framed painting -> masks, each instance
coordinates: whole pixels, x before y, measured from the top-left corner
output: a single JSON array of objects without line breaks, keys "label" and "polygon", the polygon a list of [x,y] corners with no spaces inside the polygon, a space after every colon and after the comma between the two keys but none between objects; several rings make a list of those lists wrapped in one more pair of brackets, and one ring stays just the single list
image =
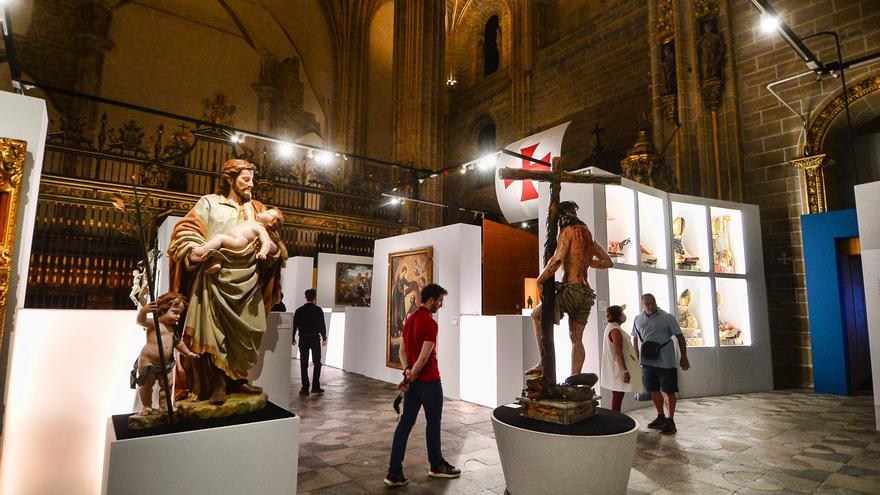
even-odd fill
[{"label": "framed painting", "polygon": [[399,355],[399,350],[402,343],[402,333],[406,317],[417,309],[420,303],[420,292],[422,288],[433,282],[432,247],[424,248],[389,254],[388,289],[388,312],[386,342],[386,367],[399,369],[403,368]]},{"label": "framed painting", "polygon": [[336,276],[335,297],[334,302],[335,306],[347,306],[366,307],[370,306],[372,277],[373,266],[369,264],[361,264],[340,262],[336,264]]},{"label": "framed painting", "polygon": [[24,141],[8,138],[0,138],[0,355],[2,355],[5,336],[9,329],[4,328],[6,318],[8,294],[13,260],[12,253],[16,252],[15,239],[17,227],[16,223],[19,209],[24,167],[26,155],[26,145]]}]

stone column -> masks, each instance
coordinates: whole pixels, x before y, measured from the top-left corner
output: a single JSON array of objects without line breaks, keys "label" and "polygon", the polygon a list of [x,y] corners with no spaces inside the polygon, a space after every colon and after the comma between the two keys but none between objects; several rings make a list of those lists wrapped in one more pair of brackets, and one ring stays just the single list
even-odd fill
[{"label": "stone column", "polygon": [[[394,160],[399,163],[411,162],[414,167],[440,169],[445,162],[445,138],[446,122],[443,104],[445,92],[445,12],[446,2],[442,0],[395,0],[394,65],[393,93],[394,97]],[[425,228],[440,226],[443,213],[438,207],[425,207],[415,208],[408,203],[407,222]],[[443,203],[443,179],[439,177],[425,182],[418,190],[420,199]]]},{"label": "stone column", "polygon": [[[114,45],[107,36],[112,18],[112,11],[100,0],[87,0],[82,3],[77,31],[74,35],[73,40],[76,52],[76,71],[74,89],[79,92],[92,95],[101,95],[104,55],[112,49]],[[74,104],[73,115],[84,119],[84,128],[89,134],[97,128],[98,122],[98,104],[87,100],[77,99]]]}]

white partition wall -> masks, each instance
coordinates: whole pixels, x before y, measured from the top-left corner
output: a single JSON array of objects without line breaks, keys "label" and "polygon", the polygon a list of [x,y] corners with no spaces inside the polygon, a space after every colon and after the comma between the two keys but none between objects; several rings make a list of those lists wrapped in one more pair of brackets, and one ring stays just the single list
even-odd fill
[{"label": "white partition wall", "polygon": [[481,228],[469,225],[458,224],[379,240],[375,242],[373,269],[372,304],[370,308],[346,308],[345,337],[343,362],[345,370],[395,384],[401,380],[401,370],[386,367],[386,339],[389,254],[427,247],[433,247],[433,281],[449,291],[443,307],[435,316],[439,326],[437,353],[445,396],[460,399],[460,380],[467,378],[460,375],[460,338],[469,338],[460,334],[462,315],[480,315],[482,299],[481,260],[482,247]]},{"label": "white partition wall", "polygon": [[326,253],[318,253],[317,264],[318,273],[317,282],[317,304],[324,308],[332,308],[336,311],[344,311],[344,306],[335,304],[335,290],[337,278],[337,263],[348,263],[373,265],[373,257],[345,255]]},{"label": "white partition wall", "polygon": [[[638,304],[640,294],[654,293],[660,308],[679,316],[679,301],[686,302],[682,295],[690,296],[688,311],[692,316],[691,323],[699,329],[702,338],[691,340],[688,350],[692,370],[679,373],[681,396],[689,397],[772,390],[772,372],[759,214],[756,206],[667,193],[624,179],[620,185],[563,184],[561,201],[575,201],[579,206],[578,215],[591,229],[597,242],[607,247],[611,241],[622,242],[629,239],[619,255],[614,257],[615,267],[608,270],[590,270],[589,281],[597,294],[597,303],[593,308],[584,338],[587,355],[584,372],[598,372],[605,323],[603,310],[610,304],[626,304],[628,321],[623,327],[629,332],[633,320],[640,311]],[[539,224],[540,246],[545,242],[548,187],[542,184]],[[557,360],[568,359],[570,344],[561,324],[556,331]],[[675,250],[678,240],[688,255],[699,258],[695,263],[676,263]],[[733,328],[739,331],[737,338],[722,338],[722,332]],[[674,239],[676,220],[683,227],[680,238]],[[599,169],[586,169],[585,173],[607,174]],[[731,261],[719,262],[719,251]],[[535,344],[524,339],[524,350]],[[722,223],[727,232],[723,233],[716,227]]]},{"label": "white partition wall", "polygon": [[868,329],[872,371],[876,427],[880,431],[880,211],[877,207],[877,199],[880,195],[880,181],[856,186],[855,191],[862,261]]},{"label": "white partition wall", "polygon": [[0,137],[11,138],[26,142],[26,155],[23,174],[19,209],[17,213],[15,243],[18,247],[17,251],[12,253],[12,270],[9,277],[5,318],[3,330],[6,334],[3,347],[0,351],[0,424],[3,424],[3,409],[7,371],[7,358],[14,331],[17,329],[15,321],[17,310],[24,307],[32,241],[48,123],[48,119],[45,100],[0,91]]},{"label": "white partition wall", "polygon": [[292,312],[301,305],[305,303],[304,292],[308,289],[313,288],[314,262],[314,257],[289,257],[281,273],[281,284],[283,296],[283,301],[287,309]]},{"label": "white partition wall", "polygon": [[173,230],[176,225],[183,217],[177,216],[168,216],[163,220],[158,229],[157,234],[157,245],[161,255],[157,263],[156,278],[156,288],[158,296],[167,292],[170,286],[168,248]]}]

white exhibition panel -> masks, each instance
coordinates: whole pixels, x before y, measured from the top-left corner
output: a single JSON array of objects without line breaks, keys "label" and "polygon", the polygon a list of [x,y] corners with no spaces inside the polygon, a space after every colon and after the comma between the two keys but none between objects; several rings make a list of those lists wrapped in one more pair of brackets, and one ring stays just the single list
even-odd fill
[{"label": "white exhibition panel", "polygon": [[461,400],[492,407],[508,403],[520,395],[524,384],[522,360],[524,343],[522,329],[523,321],[532,321],[519,315],[494,316],[483,316],[463,315],[461,321],[461,345],[460,349],[461,381]]},{"label": "white exhibition panel", "polygon": [[[12,341],[7,406],[0,463],[0,493],[31,494],[95,494],[101,491],[107,417],[132,412],[137,408],[136,391],[129,387],[129,373],[145,342],[144,330],[135,322],[137,313],[133,310],[67,310],[21,309],[18,315],[21,331],[15,333]],[[272,401],[286,408],[289,403],[290,355],[283,341],[289,342],[291,330],[273,328],[286,314],[272,313],[256,369],[259,376],[256,383],[265,387]],[[46,476],[47,466],[52,466],[52,476]]]},{"label": "white exhibition panel", "polygon": [[[13,265],[17,269],[10,275],[7,308],[22,308],[24,304],[33,233],[37,207],[37,203],[48,123],[46,104],[44,100],[4,91],[0,91],[0,132],[0,137],[12,138],[25,141],[27,145],[24,173],[18,217],[15,243],[19,247],[19,251],[13,254]],[[11,318],[7,315],[7,323],[12,322]],[[24,256],[19,256],[19,253],[28,253]]]},{"label": "white exhibition panel", "polygon": [[269,400],[280,406],[288,408],[290,401],[291,367],[291,345],[293,329],[292,321],[293,317],[292,313],[270,312],[267,317],[267,330],[264,335],[258,355],[257,362],[248,374],[248,378],[256,385],[262,387],[268,396]]},{"label": "white exhibition panel", "polygon": [[351,263],[373,265],[373,257],[334,254],[330,253],[318,253],[318,261],[317,296],[317,304],[322,307],[327,308],[332,308],[336,310],[341,310],[343,306],[335,307],[335,294],[337,267],[338,262]]},{"label": "white exhibition panel", "polygon": [[175,226],[184,217],[176,216],[167,216],[160,225],[157,231],[157,246],[161,254],[157,263],[156,278],[157,294],[161,295],[168,292],[170,287],[169,267],[168,248],[173,230]]},{"label": "white exhibition panel", "polygon": [[117,440],[111,419],[106,419],[106,455],[103,466],[104,477],[100,493],[104,495],[136,495],[201,493],[208,494],[296,494],[298,466],[298,446],[300,417],[296,417],[131,439]]},{"label": "white exhibition panel", "polygon": [[463,315],[480,315],[482,310],[482,230],[476,226],[457,224],[449,226],[412,233],[376,241],[374,251],[372,297],[373,305],[368,308],[346,308],[346,324],[343,362],[345,370],[387,382],[397,384],[402,376],[400,370],[386,367],[386,346],[389,254],[427,247],[433,247],[433,281],[448,290],[444,306],[435,316],[439,326],[437,354],[445,396],[456,399],[460,398],[460,381],[469,377],[461,377],[460,360],[460,320]]},{"label": "white exhibition panel", "polygon": [[[47,133],[48,119],[45,101],[41,99],[0,91],[0,136],[26,141],[26,154],[21,189],[20,203],[16,221],[15,245],[19,248],[12,254],[12,270],[9,276],[5,319],[3,327],[7,333],[7,341],[11,342],[16,328],[16,311],[24,307],[33,234],[37,209],[38,195]],[[0,423],[3,422],[3,406],[8,388],[8,361],[4,360],[5,349],[0,349],[0,363],[7,362],[7,367],[0,369],[0,410]],[[3,387],[5,381],[7,386]]]},{"label": "white exhibition panel", "polygon": [[869,343],[871,354],[876,429],[880,430],[880,209],[876,208],[877,200],[880,195],[880,181],[855,186],[855,192],[861,252],[868,327]]},{"label": "white exhibition panel", "polygon": [[2,456],[0,460],[0,493],[25,495],[36,494],[82,495],[100,493],[107,419],[110,415],[132,412],[135,401],[135,391],[129,387],[129,372],[145,341],[144,330],[135,323],[136,311],[41,310],[23,309],[18,314],[20,329],[13,338]]},{"label": "white exhibition panel", "polygon": [[346,313],[342,312],[329,312],[325,309],[325,315],[329,320],[327,327],[328,339],[327,344],[323,351],[322,363],[339,369],[344,369],[345,328],[346,323]]},{"label": "white exhibition panel", "polygon": [[[658,258],[657,268],[631,264],[634,257],[624,247],[624,257],[615,261],[615,268],[608,270],[590,270],[589,282],[597,294],[597,302],[591,313],[584,338],[587,356],[584,372],[598,372],[605,324],[604,311],[608,305],[626,303],[628,322],[623,326],[629,332],[633,320],[640,311],[637,300],[641,294],[652,293],[663,310],[676,314],[679,292],[690,287],[695,294],[691,310],[698,318],[707,345],[688,349],[691,370],[679,372],[681,397],[695,397],[772,390],[772,370],[759,212],[757,206],[668,193],[623,179],[621,186],[610,186],[564,183],[560,196],[561,201],[575,201],[579,206],[578,215],[592,231],[597,242],[607,247],[609,238],[618,241],[633,235],[633,246],[647,245]],[[730,215],[731,242],[736,274],[713,273],[710,218],[715,215]],[[686,236],[694,241],[691,250],[701,258],[702,272],[672,270],[672,219],[675,215],[686,217]],[[715,302],[715,291],[721,292],[724,300],[720,316],[743,330],[745,346],[723,346],[718,339],[718,319]],[[562,367],[564,359],[570,361],[570,346],[564,319],[555,331],[558,377],[566,377],[570,370]],[[542,182],[539,222],[539,241],[542,246],[546,238],[546,216],[549,203],[549,186]],[[533,338],[526,339],[524,334],[524,360],[538,359]],[[628,396],[623,409],[638,406]],[[638,219],[638,229],[630,225],[633,218]],[[609,391],[603,389],[602,394],[610,397]],[[636,192],[634,198],[627,190]]]},{"label": "white exhibition panel", "polygon": [[304,294],[307,289],[313,288],[314,264],[314,259],[311,257],[305,257],[300,256],[289,258],[282,269],[281,274],[281,285],[283,296],[283,301],[288,311],[294,311],[306,302]]},{"label": "white exhibition panel", "polygon": [[587,436],[560,435],[532,431],[508,425],[497,420],[493,413],[492,422],[507,490],[510,495],[552,494],[557,495],[578,495],[586,493],[621,495],[626,493],[639,429],[638,423],[628,432],[613,435]]}]

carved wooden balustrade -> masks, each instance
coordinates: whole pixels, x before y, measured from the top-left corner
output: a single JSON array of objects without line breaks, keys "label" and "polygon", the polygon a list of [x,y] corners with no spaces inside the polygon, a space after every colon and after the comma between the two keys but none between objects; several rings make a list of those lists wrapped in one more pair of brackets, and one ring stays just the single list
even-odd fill
[{"label": "carved wooden balustrade", "polygon": [[335,173],[311,162],[305,154],[284,159],[257,143],[232,144],[228,136],[212,128],[189,130],[184,126],[168,135],[161,124],[150,137],[139,124],[131,119],[112,129],[105,114],[96,133],[89,138],[81,120],[64,121],[50,132],[44,161],[26,302],[27,307],[130,309],[128,295],[140,252],[134,240],[119,229],[128,218],[111,206],[113,195],[130,196],[133,183],[148,194],[149,232],[154,233],[158,224],[168,215],[184,215],[202,195],[215,192],[223,162],[232,157],[246,158],[258,166],[254,190],[255,198],[282,210],[286,218],[282,233],[291,256],[316,256],[318,251],[371,256],[374,240],[406,232],[398,208],[384,206],[377,193],[390,178],[372,169],[373,178],[350,176],[359,164],[341,160]]}]

